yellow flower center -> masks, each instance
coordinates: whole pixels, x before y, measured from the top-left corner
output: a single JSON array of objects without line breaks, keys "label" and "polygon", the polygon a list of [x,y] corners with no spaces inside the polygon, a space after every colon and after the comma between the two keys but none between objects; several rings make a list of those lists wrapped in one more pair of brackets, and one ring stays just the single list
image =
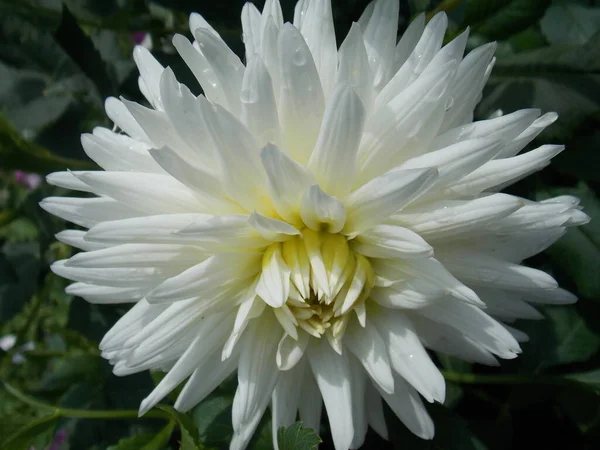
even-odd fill
[{"label": "yellow flower center", "polygon": [[286,330],[293,325],[318,338],[324,335],[329,339],[333,347],[341,349],[340,344],[350,316],[348,312],[355,311],[359,320],[364,324],[365,312],[365,302],[374,284],[374,272],[368,259],[352,250],[345,236],[324,231],[317,231],[304,227],[302,234],[280,243],[274,243],[266,250],[263,262],[269,260],[275,251],[281,255],[281,264],[285,269],[289,269],[289,295],[282,308],[274,308],[275,314]]}]

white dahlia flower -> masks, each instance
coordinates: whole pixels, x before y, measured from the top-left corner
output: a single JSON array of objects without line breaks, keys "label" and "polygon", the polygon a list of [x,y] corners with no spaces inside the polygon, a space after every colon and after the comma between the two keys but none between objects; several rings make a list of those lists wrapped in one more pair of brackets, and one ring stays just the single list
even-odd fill
[{"label": "white dahlia flower", "polygon": [[564,147],[551,144],[517,154],[557,117],[531,108],[473,123],[473,111],[494,63],[494,44],[483,45],[464,56],[467,31],[442,47],[448,18],[442,12],[426,23],[421,14],[397,43],[398,0],[375,0],[337,48],[330,0],[302,0],[296,6],[293,23],[284,23],[278,0],[268,0],[262,14],[249,2],[241,12],[247,63],[243,63],[199,14],[190,15],[193,43],[179,34],[172,41],[205,92],[197,98],[141,46],[133,55],[140,72],[139,86],[151,107],[109,97],[105,109],[117,129],[98,128],[81,138],[85,152],[105,171],[59,172],[47,177],[52,184],[97,195],[78,198],[46,198],[41,204],[47,211],[89,230],[63,230],[56,238],[83,251],[52,266],[55,273],[75,281],[66,291],[96,304],[130,303],[134,305],[106,335],[99,346],[119,377],[148,369],[168,372],[140,406],[142,415],[185,380],[174,407],[187,412],[236,370],[239,381],[233,404],[233,449],[245,449],[267,406],[271,406],[273,429],[295,422],[297,414],[307,427],[318,428],[324,402],[336,450],[360,447],[369,425],[386,438],[382,399],[417,436],[431,440],[435,428],[421,400],[444,402],[445,382],[427,349],[494,366],[498,358],[515,358],[525,334],[504,324],[518,318],[541,318],[531,303],[565,304],[576,300],[545,273],[519,264],[554,243],[567,228],[588,221],[574,197],[564,196],[536,202],[496,192],[546,165]]}]

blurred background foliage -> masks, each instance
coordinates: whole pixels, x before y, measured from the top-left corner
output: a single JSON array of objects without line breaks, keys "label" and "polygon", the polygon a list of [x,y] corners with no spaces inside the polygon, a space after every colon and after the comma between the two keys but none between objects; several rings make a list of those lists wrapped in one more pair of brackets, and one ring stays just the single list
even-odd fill
[{"label": "blurred background foliage", "polygon": [[[40,176],[55,170],[95,168],[82,151],[78,136],[98,125],[111,126],[103,112],[103,100],[110,95],[141,101],[131,52],[136,42],[152,43],[153,53],[196,93],[201,92],[194,78],[169,43],[174,32],[188,35],[187,16],[198,10],[241,57],[243,50],[239,17],[244,0],[0,0],[0,381],[0,450],[182,449],[186,450],[227,448],[232,432],[230,416],[235,380],[225,383],[188,415],[180,415],[166,404],[137,419],[138,404],[160,377],[149,372],[119,379],[97,352],[97,342],[124,311],[123,306],[96,306],[62,292],[67,282],[49,272],[49,263],[68,256],[71,250],[52,237],[66,225],[41,211],[37,204],[43,197],[67,193],[44,183]],[[533,143],[566,143],[567,149],[546,170],[509,188],[514,194],[537,199],[560,194],[578,195],[593,222],[570,232],[546,253],[531,259],[528,264],[546,270],[581,298],[573,307],[542,307],[546,320],[516,323],[531,336],[522,356],[492,369],[438,355],[448,382],[447,407],[432,405],[430,411],[436,423],[436,438],[428,443],[414,437],[392,415],[388,416],[391,442],[384,442],[370,430],[364,449],[429,449],[468,450],[532,448],[557,449],[600,449],[600,147],[600,6],[594,0],[403,0],[401,4],[401,32],[417,13],[446,10],[450,18],[448,40],[470,26],[469,49],[491,40],[498,40],[497,63],[475,115],[483,119],[498,109],[508,112],[529,107],[558,112],[561,118]],[[357,20],[369,0],[333,0],[338,40],[342,40],[353,21]],[[296,425],[278,432],[282,450],[306,450],[317,447],[319,436]],[[252,450],[272,449],[270,420],[267,412],[250,446]],[[326,426],[318,431],[324,450],[333,448]],[[285,17],[291,20],[294,0],[282,0]]]}]

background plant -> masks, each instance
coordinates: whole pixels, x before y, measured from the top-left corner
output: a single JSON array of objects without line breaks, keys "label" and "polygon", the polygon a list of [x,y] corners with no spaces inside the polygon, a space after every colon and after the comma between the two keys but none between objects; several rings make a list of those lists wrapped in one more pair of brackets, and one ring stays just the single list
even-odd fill
[{"label": "background plant", "polygon": [[[140,33],[150,35],[154,54],[197,94],[201,92],[194,78],[169,44],[172,33],[188,34],[187,17],[192,10],[202,13],[237,53],[243,54],[239,13],[244,0],[209,2],[186,0],[0,0],[0,380],[0,450],[31,449],[201,449],[226,448],[232,433],[230,417],[235,380],[228,381],[186,416],[163,404],[138,420],[138,403],[159,379],[157,374],[144,373],[120,379],[112,375],[108,364],[98,356],[97,341],[125,310],[122,306],[95,306],[63,293],[66,282],[49,272],[50,262],[68,257],[70,250],[52,238],[65,225],[41,211],[37,203],[46,196],[64,194],[60,189],[27,181],[22,173],[46,174],[54,170],[95,168],[80,149],[79,134],[100,125],[111,127],[103,111],[103,99],[110,95],[141,101],[131,51]],[[430,442],[419,441],[389,414],[391,442],[387,444],[370,431],[364,449],[489,449],[528,448],[533,438],[539,448],[583,449],[600,447],[600,176],[600,7],[593,1],[507,0],[406,0],[400,5],[404,28],[418,12],[446,10],[450,17],[449,40],[470,25],[469,49],[489,40],[498,40],[497,62],[476,115],[483,119],[498,109],[508,112],[529,106],[559,113],[559,121],[538,137],[531,147],[544,143],[565,143],[568,147],[549,168],[510,188],[512,194],[538,199],[563,193],[579,196],[593,222],[570,232],[545,253],[529,260],[529,265],[546,270],[581,299],[574,307],[543,307],[546,320],[518,324],[530,337],[522,356],[493,369],[439,356],[448,384],[447,407],[433,405],[430,410],[436,424],[436,438]],[[299,424],[278,432],[281,450],[312,450],[322,438],[324,450],[332,447],[326,430],[302,430]],[[337,37],[342,38],[369,0],[333,0]],[[271,428],[267,414],[250,446],[252,450],[271,449]],[[294,0],[281,0],[287,18],[291,17]]]}]

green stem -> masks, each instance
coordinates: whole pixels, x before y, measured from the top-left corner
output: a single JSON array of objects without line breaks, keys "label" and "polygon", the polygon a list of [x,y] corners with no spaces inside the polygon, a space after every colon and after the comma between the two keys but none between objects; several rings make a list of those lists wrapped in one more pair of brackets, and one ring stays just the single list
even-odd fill
[{"label": "green stem", "polygon": [[[87,410],[67,408],[63,408],[56,406],[47,404],[36,399],[20,391],[4,381],[3,385],[7,392],[23,402],[33,407],[52,411],[53,415],[59,417],[89,419],[130,419],[139,417],[137,410]],[[170,419],[170,417],[165,411],[154,409],[145,414],[143,418]]]}]

